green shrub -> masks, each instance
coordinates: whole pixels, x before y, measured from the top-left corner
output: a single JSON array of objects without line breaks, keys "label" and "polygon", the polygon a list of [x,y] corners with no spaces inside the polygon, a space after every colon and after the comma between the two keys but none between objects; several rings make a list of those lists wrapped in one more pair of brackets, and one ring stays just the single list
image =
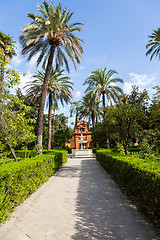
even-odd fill
[{"label": "green shrub", "polygon": [[10,158],[0,158],[0,165],[9,163],[10,162],[15,162],[15,160]]},{"label": "green shrub", "polygon": [[119,154],[124,155],[125,155],[125,150],[122,144],[118,142],[116,148],[117,146],[117,150]]},{"label": "green shrub", "polygon": [[[16,153],[17,158],[25,158],[25,151],[23,150],[15,150],[15,155]],[[35,156],[36,156],[36,151],[34,150],[27,150],[26,154],[26,158],[31,158]],[[6,156],[9,158],[13,158],[13,156],[11,152]]]},{"label": "green shrub", "polygon": [[125,188],[126,192],[131,198],[135,203],[139,209],[148,215],[152,220],[158,224],[160,224],[160,166],[160,162],[147,159],[142,159],[130,155],[126,156],[117,155],[110,150],[99,150],[96,154],[96,158],[99,163],[105,168],[107,172],[109,172],[121,188]]},{"label": "green shrub", "polygon": [[51,176],[61,167],[63,163],[67,161],[67,152],[59,151],[55,151],[55,153],[45,154],[40,155],[33,158],[29,158],[22,161],[16,162],[11,162],[7,164],[0,165],[0,222],[3,222],[10,214],[14,210],[15,206],[21,203],[43,183]]},{"label": "green shrub", "polygon": [[141,151],[140,147],[132,147],[127,150],[131,153],[137,153]]},{"label": "green shrub", "polygon": [[[71,154],[72,153],[72,149],[76,149],[73,147],[72,148],[69,148],[69,147],[63,147],[62,149],[61,147],[55,147],[54,149],[51,150],[52,151],[52,150],[64,150],[68,152],[68,154]],[[46,149],[45,151],[47,151]],[[50,150],[49,150],[50,151]]]},{"label": "green shrub", "polygon": [[146,158],[151,157],[149,158],[154,158],[153,150],[153,146],[150,144],[149,143],[147,139],[145,138],[144,137],[141,143],[141,151],[139,152],[140,156],[141,157],[145,159]]},{"label": "green shrub", "polygon": [[43,150],[43,154],[51,154],[56,155],[60,160],[61,158],[62,163],[65,163],[67,161],[68,157],[68,152],[64,150],[53,149],[51,150]]}]

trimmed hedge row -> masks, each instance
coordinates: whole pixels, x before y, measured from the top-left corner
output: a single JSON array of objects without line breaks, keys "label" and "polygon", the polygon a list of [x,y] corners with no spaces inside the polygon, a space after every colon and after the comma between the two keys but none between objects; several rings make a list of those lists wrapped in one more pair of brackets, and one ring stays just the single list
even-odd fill
[{"label": "trimmed hedge row", "polygon": [[[23,150],[15,150],[16,157],[19,158],[25,158],[25,151]],[[26,158],[31,158],[36,156],[36,151],[34,150],[27,150],[26,154]],[[13,158],[13,156],[11,152],[6,156],[9,158]]]},{"label": "trimmed hedge row", "polygon": [[[67,152],[69,153],[67,149],[53,149],[49,150],[43,150],[43,152],[44,154],[49,153],[53,154],[57,152],[62,152],[63,150],[63,154],[67,154]],[[16,153],[17,158],[21,158],[21,159],[25,157],[25,151],[23,150],[15,150],[15,155]],[[26,154],[26,158],[31,158],[36,156],[36,151],[34,150],[27,150]],[[9,158],[13,158],[13,157],[12,153],[9,153],[7,157]],[[68,158],[68,155],[67,156]]]},{"label": "trimmed hedge row", "polygon": [[96,152],[96,158],[97,160],[113,178],[118,184],[122,188],[126,190],[127,195],[129,195],[139,209],[149,216],[156,224],[160,225],[160,162],[156,161],[151,161],[133,157],[134,156],[122,156],[114,154],[111,150],[100,150]]},{"label": "trimmed hedge row", "polygon": [[67,161],[68,157],[68,152],[64,150],[61,150],[54,149],[50,150],[43,150],[43,154],[48,154],[53,155],[51,154],[56,155],[60,160],[61,158],[62,163],[65,163]]},{"label": "trimmed hedge row", "polygon": [[67,152],[60,151],[54,154],[44,154],[31,158],[19,161],[20,162],[13,162],[6,164],[0,166],[0,222],[3,222],[7,218],[17,205],[21,203],[32,193],[37,190],[37,188],[47,181],[49,177],[53,175],[62,165],[63,163],[67,161]]}]

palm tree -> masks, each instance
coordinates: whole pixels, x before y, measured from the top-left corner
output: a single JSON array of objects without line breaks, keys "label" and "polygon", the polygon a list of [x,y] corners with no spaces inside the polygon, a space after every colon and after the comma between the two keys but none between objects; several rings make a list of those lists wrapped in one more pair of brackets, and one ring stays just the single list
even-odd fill
[{"label": "palm tree", "polygon": [[151,36],[149,36],[150,40],[149,40],[147,45],[146,46],[146,47],[148,50],[146,54],[146,56],[151,55],[150,58],[151,61],[154,56],[159,58],[157,59],[160,59],[160,28],[156,29],[158,30],[153,30],[153,32]]},{"label": "palm tree", "polygon": [[49,92],[49,106],[48,119],[49,123],[48,134],[48,149],[51,149],[51,114],[53,106],[53,101],[54,103],[54,108],[55,110],[58,106],[58,99],[61,103],[63,107],[64,105],[64,101],[66,104],[71,103],[72,95],[71,90],[73,90],[72,86],[73,84],[70,80],[70,78],[65,76],[62,76],[64,71],[64,70],[57,72],[53,67],[50,73],[49,84],[48,90]]},{"label": "palm tree", "polygon": [[[69,103],[71,102],[72,96],[71,90],[73,90],[72,85],[74,84],[70,81],[70,77],[63,76],[64,70],[61,70],[59,73],[56,69],[52,68],[50,72],[49,79],[48,91],[49,99],[48,121],[48,149],[51,149],[51,131],[52,113],[53,105],[54,103],[54,108],[55,110],[58,106],[58,101],[60,101],[62,105],[63,106],[64,106],[64,102],[68,104]],[[43,82],[45,74],[45,71],[36,71],[36,74],[32,77],[36,80],[31,81],[25,86],[30,88],[26,91],[28,100],[33,102],[39,102],[42,91]]]},{"label": "palm tree", "polygon": [[70,112],[70,114],[71,118],[74,114],[75,116],[75,126],[77,129],[77,123],[79,115],[79,109],[80,101],[75,101],[71,103]]},{"label": "palm tree", "polygon": [[91,72],[90,76],[85,80],[84,85],[88,84],[89,85],[86,90],[85,93],[90,94],[90,96],[95,96],[97,100],[101,95],[102,97],[102,99],[104,112],[105,114],[105,95],[107,98],[108,102],[110,102],[112,104],[113,101],[114,103],[119,96],[119,95],[123,93],[122,89],[119,87],[117,85],[118,82],[123,83],[123,80],[120,78],[113,78],[111,77],[118,72],[114,70],[108,70],[110,71],[106,72],[107,69],[105,68],[103,69],[98,69],[95,71]]},{"label": "palm tree", "polygon": [[90,117],[92,120],[92,126],[94,129],[95,125],[95,119],[97,123],[98,118],[100,118],[100,115],[101,109],[99,105],[100,105],[100,101],[97,99],[95,98],[97,97],[90,95],[92,94],[86,94],[86,96],[85,94],[80,102],[79,110],[79,114],[80,118],[84,118],[87,117],[88,119],[89,124],[90,122]]},{"label": "palm tree", "polygon": [[4,71],[5,63],[6,65],[9,61],[10,63],[11,58],[15,55],[16,55],[15,48],[16,48],[15,43],[17,42],[13,41],[12,37],[11,37],[7,35],[2,32],[0,32],[0,72],[1,70],[0,77],[0,96],[1,94],[2,88],[4,77]]},{"label": "palm tree", "polygon": [[42,15],[38,15],[30,13],[29,12],[27,16],[31,18],[32,22],[26,25],[22,29],[22,34],[20,37],[20,42],[23,48],[21,53],[24,55],[30,54],[28,56],[28,60],[29,62],[34,55],[39,54],[37,61],[37,65],[43,61],[43,67],[46,66],[46,70],[43,83],[42,90],[42,94],[40,104],[39,114],[38,121],[38,137],[37,142],[42,146],[43,121],[44,107],[48,88],[49,74],[51,70],[52,66],[53,60],[55,60],[56,66],[60,68],[61,65],[65,64],[67,71],[69,71],[69,67],[67,59],[64,53],[66,53],[73,63],[76,70],[76,62],[80,64],[81,56],[83,49],[80,42],[84,42],[75,36],[75,32],[80,32],[81,30],[80,26],[83,23],[77,23],[69,24],[71,18],[74,12],[70,13],[66,8],[62,9],[62,5],[60,4],[56,7],[54,7],[53,3],[49,4],[45,1],[43,1],[44,7],[42,5],[38,5],[38,9]]}]

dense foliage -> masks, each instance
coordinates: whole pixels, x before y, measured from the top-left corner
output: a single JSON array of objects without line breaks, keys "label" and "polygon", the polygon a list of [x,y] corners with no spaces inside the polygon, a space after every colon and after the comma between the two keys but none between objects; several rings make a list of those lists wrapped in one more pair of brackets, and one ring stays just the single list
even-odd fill
[{"label": "dense foliage", "polygon": [[134,156],[119,155],[115,153],[110,150],[100,150],[96,152],[96,158],[99,163],[107,170],[116,181],[121,188],[126,191],[126,192],[131,198],[140,210],[147,214],[153,220],[160,225],[160,207],[159,209],[160,199],[160,162],[147,159],[148,160],[141,159]]},{"label": "dense foliage", "polygon": [[56,151],[52,152],[49,152],[49,154],[42,154],[42,155],[27,159],[16,162],[11,162],[6,164],[0,165],[0,222],[3,222],[10,214],[14,210],[15,206],[19,205],[21,203],[43,183],[48,180],[48,178],[54,174],[62,165],[62,164],[66,162],[68,157],[67,151]]},{"label": "dense foliage", "polygon": [[[60,114],[56,114],[53,116],[52,117],[52,130],[51,134],[52,138],[51,145],[52,143],[52,148],[58,148],[56,147],[64,148],[65,146],[65,142],[71,138],[73,133],[73,130],[67,125],[68,123],[68,117],[67,117],[62,113]],[[46,150],[47,147],[48,139],[48,119],[47,115],[44,115],[44,119],[43,138],[43,146]]]},{"label": "dense foliage", "polygon": [[[118,103],[114,106],[110,106],[106,108],[106,112],[102,122],[98,123],[92,131],[93,146],[107,147],[107,139],[109,139],[109,145],[112,147],[116,147],[118,143],[123,145],[126,154],[128,154],[128,148],[136,142],[148,155],[152,153],[149,148],[158,153],[160,146],[160,133],[159,122],[160,104],[160,100],[159,87],[155,87],[155,93],[152,100],[149,105],[149,98],[148,94],[146,90],[141,91],[134,85],[132,91],[130,95],[124,95]],[[146,154],[143,154],[144,159]]]}]

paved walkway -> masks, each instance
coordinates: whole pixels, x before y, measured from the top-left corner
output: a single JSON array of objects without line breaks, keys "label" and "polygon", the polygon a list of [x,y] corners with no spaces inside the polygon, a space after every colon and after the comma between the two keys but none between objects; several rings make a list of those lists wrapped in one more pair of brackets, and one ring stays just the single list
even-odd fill
[{"label": "paved walkway", "polygon": [[11,218],[4,224],[0,226],[0,240],[66,240],[70,239],[81,240],[101,239],[112,240],[156,240],[160,239],[160,233],[149,223],[141,215],[122,192],[117,187],[110,177],[99,165],[95,159],[87,159],[71,159],[64,165],[62,169],[58,172],[47,182],[41,187],[35,193],[16,209]]}]

